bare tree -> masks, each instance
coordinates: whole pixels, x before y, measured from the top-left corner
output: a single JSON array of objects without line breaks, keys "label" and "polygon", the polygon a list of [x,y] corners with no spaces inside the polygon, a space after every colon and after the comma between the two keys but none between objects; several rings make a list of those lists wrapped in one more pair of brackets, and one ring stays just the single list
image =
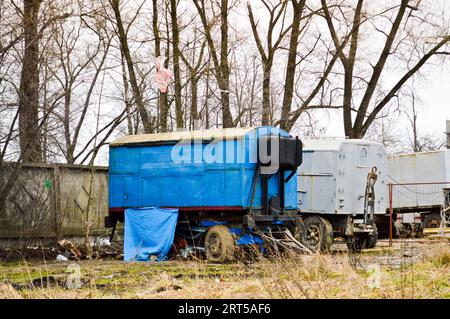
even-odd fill
[{"label": "bare tree", "polygon": [[[60,14],[51,15],[40,20],[40,10],[43,0],[24,0],[21,14],[24,39],[23,54],[21,66],[21,75],[18,100],[19,102],[19,118],[20,146],[22,154],[22,160],[25,162],[43,162],[43,155],[41,142],[41,133],[39,127],[39,77],[40,73],[39,64],[40,59],[39,48],[39,43],[46,28],[56,21],[67,18],[71,14],[64,12]],[[53,14],[53,9],[49,11]]]},{"label": "bare tree", "polygon": [[[50,162],[64,160],[70,163],[91,163],[111,136],[144,132],[166,132],[177,127],[195,128],[194,122],[201,120],[204,127],[228,127],[254,125],[277,125],[286,130],[311,135],[322,133],[316,114],[325,109],[341,111],[346,134],[350,137],[374,136],[378,138],[381,131],[386,144],[393,137],[386,133],[397,111],[407,120],[405,114],[411,117],[413,150],[423,149],[427,135],[418,128],[417,104],[409,113],[408,85],[415,76],[425,74],[424,66],[441,56],[442,62],[449,53],[449,24],[433,5],[433,1],[397,0],[391,3],[357,0],[308,1],[304,0],[215,1],[201,0],[130,1],[110,0],[93,4],[87,1],[24,0],[20,2],[0,0],[0,160],[46,161]],[[164,66],[174,71],[174,78],[167,93],[155,92],[151,87],[155,57],[164,57]],[[100,120],[97,131],[91,131],[95,116]],[[262,21],[261,12],[268,17]]]},{"label": "bare tree", "polygon": [[177,128],[183,128],[184,125],[183,120],[183,108],[181,99],[182,91],[182,87],[180,71],[180,47],[179,49],[180,41],[180,32],[178,23],[177,10],[177,0],[170,0],[170,10],[172,33],[172,42],[173,60],[174,76],[175,86],[174,95],[176,111],[176,122]]},{"label": "bare tree", "polygon": [[[85,19],[75,18],[78,22],[70,27],[62,21],[54,25],[53,32],[53,37],[56,48],[56,52],[58,63],[57,70],[62,72],[53,72],[54,76],[61,87],[64,98],[64,105],[62,114],[53,112],[63,124],[64,145],[55,141],[65,156],[67,163],[72,164],[82,155],[74,153],[79,142],[81,130],[85,122],[88,111],[91,105],[91,99],[100,74],[105,71],[104,66],[109,50],[112,38],[101,27],[102,23],[98,20],[91,26],[89,22]],[[91,36],[97,36],[97,41],[82,48],[80,37],[82,33],[86,34],[87,30],[91,31]],[[74,100],[73,96],[75,89],[87,83],[86,90],[83,94],[84,98],[79,102]],[[81,56],[78,48],[85,52],[85,57]]]},{"label": "bare tree", "polygon": [[301,31],[300,26],[302,18],[304,13],[306,0],[291,0],[293,15],[290,38],[287,64],[284,87],[284,92],[282,106],[280,127],[283,129],[290,129],[289,124],[287,120],[291,111],[294,89],[295,76],[297,65],[297,50]]},{"label": "bare tree", "polygon": [[[270,87],[271,79],[271,73],[274,61],[275,54],[286,35],[293,25],[285,25],[286,11],[287,1],[273,3],[266,0],[261,0],[261,1],[269,15],[266,38],[266,43],[263,43],[258,32],[258,23],[255,19],[250,2],[247,3],[248,14],[253,35],[259,52],[261,57],[263,68],[263,89],[262,112],[262,126],[271,124],[271,108],[270,97],[271,91]],[[279,22],[281,22],[280,30],[275,40],[273,34]]]},{"label": "bare tree", "polygon": [[[152,0],[152,9],[153,7],[152,16],[152,24],[154,39],[155,53],[155,57],[159,57],[162,56],[161,45],[161,39],[159,27],[158,17],[158,13],[159,13],[157,0]],[[159,109],[159,127],[161,132],[166,132],[168,128],[167,126],[168,118],[169,107],[168,100],[168,96],[167,92],[159,92],[159,104],[158,102]],[[166,59],[165,60],[165,67],[168,67],[167,63],[169,55],[169,47],[167,47],[165,55]]]},{"label": "bare tree", "polygon": [[129,78],[135,102],[137,106],[139,114],[141,118],[144,128],[145,133],[152,133],[154,130],[153,121],[149,113],[146,108],[141,90],[138,81],[132,57],[130,51],[128,43],[128,39],[126,31],[122,19],[120,5],[120,0],[109,0],[110,5],[114,13],[117,29],[117,33],[119,40],[122,53],[126,61]]},{"label": "bare tree", "polygon": [[195,54],[197,38],[197,33],[194,38],[192,51],[193,51],[191,60],[189,59],[183,51],[180,52],[180,56],[182,59],[188,70],[189,76],[191,96],[190,99],[191,103],[190,112],[189,128],[195,129],[195,122],[201,119],[198,108],[198,85],[201,78],[205,70],[204,55],[206,45],[206,41],[203,41],[200,46],[200,51],[197,58]]},{"label": "bare tree", "polygon": [[418,128],[419,108],[417,98],[415,93],[413,91],[410,95],[411,103],[410,111],[405,107],[406,116],[410,125],[410,129],[408,133],[408,148],[414,152],[418,152],[435,151],[441,149],[445,145],[444,136],[442,134],[440,138],[432,134],[421,134],[419,127]]},{"label": "bare tree", "polygon": [[222,126],[225,128],[233,126],[233,120],[230,107],[230,69],[228,60],[229,48],[228,25],[228,21],[229,7],[228,0],[221,0],[217,4],[220,10],[220,55],[217,53],[215,41],[214,41],[212,32],[215,24],[216,16],[209,20],[205,0],[192,0],[198,12],[209,49],[209,53],[213,62],[214,72],[219,88],[221,100]]},{"label": "bare tree", "polygon": [[[336,16],[342,13],[339,6],[330,12],[329,1],[321,0],[324,15],[334,46],[339,52],[338,56],[344,70],[343,96],[342,100],[343,112],[343,121],[346,135],[351,138],[363,138],[370,126],[383,109],[396,97],[399,91],[428,61],[433,56],[450,54],[445,49],[450,41],[450,35],[448,29],[438,35],[434,44],[426,43],[418,43],[419,39],[413,39],[413,44],[402,46],[402,41],[406,41],[413,33],[405,35],[401,31],[413,26],[416,21],[425,25],[427,18],[415,14],[420,10],[420,1],[400,0],[398,5],[390,7],[370,16],[364,9],[364,0],[358,0],[353,10],[353,20],[347,22],[351,37],[347,55],[340,47],[348,48],[346,43],[344,47],[335,25],[342,18]],[[358,48],[361,36],[360,31],[363,24],[368,21],[372,23],[376,17],[382,17],[385,27],[381,29],[375,26],[376,30],[385,36],[384,44],[380,50],[378,59],[371,66],[372,71],[368,74],[355,75],[355,70],[361,60],[357,58]],[[387,61],[396,54],[407,55],[407,71],[403,73],[394,85],[389,90],[383,90],[381,97],[377,98],[375,93],[380,87],[380,80],[383,72],[387,67]],[[358,91],[355,87],[355,78],[359,80],[357,85],[366,85],[358,102]],[[423,51],[419,53],[419,47],[424,47]],[[412,57],[417,56],[417,60],[413,61]],[[365,30],[366,38],[369,31]],[[412,52],[407,49],[412,46]],[[351,118],[355,112],[355,119]]]},{"label": "bare tree", "polygon": [[416,104],[416,97],[414,91],[411,96],[411,114],[407,114],[408,119],[411,125],[412,133],[412,138],[411,142],[412,148],[414,152],[420,152],[421,146],[420,148],[419,142],[418,131],[417,122],[418,112]]},{"label": "bare tree", "polygon": [[[231,81],[236,101],[235,101],[237,116],[234,121],[234,124],[241,127],[258,125],[261,121],[259,115],[261,112],[260,106],[261,96],[261,87],[259,84],[261,81],[261,64],[259,63],[257,53],[252,56],[245,56],[239,68],[236,68]],[[236,64],[238,63],[239,59],[234,52],[231,60]]]},{"label": "bare tree", "polygon": [[[310,25],[317,23],[317,19],[322,13],[321,8],[315,9],[311,8],[306,5],[306,1],[300,0],[291,0],[293,14],[292,19],[290,39],[289,43],[286,70],[284,77],[283,96],[280,119],[272,124],[279,125],[283,130],[291,131],[302,114],[306,114],[308,125],[315,121],[311,121],[312,111],[318,109],[338,109],[342,107],[333,104],[334,99],[327,96],[328,94],[333,97],[333,91],[329,91],[331,81],[330,77],[334,69],[338,58],[338,54],[349,40],[349,35],[344,35],[342,39],[342,45],[336,49],[332,49],[320,32],[316,33],[310,33]],[[308,64],[312,66],[310,69],[300,68],[301,64]]]}]

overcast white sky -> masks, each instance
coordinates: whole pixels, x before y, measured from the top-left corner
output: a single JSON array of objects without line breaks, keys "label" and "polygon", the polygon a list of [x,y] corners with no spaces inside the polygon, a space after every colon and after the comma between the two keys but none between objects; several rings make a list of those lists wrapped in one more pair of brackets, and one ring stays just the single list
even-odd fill
[{"label": "overcast white sky", "polygon": [[[450,65],[445,67],[435,66],[427,68],[426,74],[426,78],[417,82],[415,88],[417,96],[421,101],[418,102],[419,106],[418,124],[420,132],[424,134],[428,133],[435,134],[445,133],[446,120],[450,118]],[[344,131],[340,112],[335,112],[334,114],[324,115],[320,123],[323,126],[329,127],[324,135],[335,137],[344,136]],[[397,129],[401,129],[401,125],[408,125],[402,121]]]},{"label": "overcast white sky", "polygon": [[[445,133],[445,121],[450,118],[450,60],[446,59],[446,64],[444,65],[441,57],[432,57],[428,62],[421,70],[419,76],[415,76],[407,82],[408,91],[412,88],[416,97],[416,106],[418,109],[418,127],[420,135],[437,135]],[[342,115],[342,111],[319,111],[315,110],[313,115],[314,119],[319,121],[317,126],[321,128],[327,128],[324,133],[315,131],[316,136],[341,137],[345,137],[343,126]],[[439,12],[438,17],[442,12],[442,19],[448,26],[450,22],[450,0],[435,0],[432,4],[436,6],[436,10]],[[410,126],[404,113],[396,120],[394,130],[404,138]],[[385,78],[379,82],[387,85],[385,89],[390,88],[399,80],[399,73],[391,70],[384,70]],[[361,42],[359,46],[364,46],[365,43],[366,48],[376,47],[379,43],[384,43],[384,35],[379,38],[374,37],[375,33],[371,29],[371,41]],[[263,27],[266,16],[265,8],[257,6],[257,2],[252,3],[260,23],[259,27]],[[402,111],[405,111],[409,107],[407,98],[401,97]],[[242,18],[244,22],[246,18],[246,11],[241,9]],[[373,58],[377,59],[379,51],[375,50]],[[426,2],[421,4],[427,7],[430,3]],[[326,28],[323,30],[325,35],[328,31]],[[273,75],[273,83],[277,75]],[[360,54],[359,59],[364,58]],[[302,125],[300,121],[297,125]]]},{"label": "overcast white sky", "polygon": [[445,68],[440,70],[438,69],[429,76],[429,82],[423,85],[423,87],[418,88],[418,92],[420,92],[422,100],[423,100],[421,112],[420,123],[423,130],[432,132],[436,131],[443,132],[445,131],[445,120],[450,118],[450,67],[448,66]]}]

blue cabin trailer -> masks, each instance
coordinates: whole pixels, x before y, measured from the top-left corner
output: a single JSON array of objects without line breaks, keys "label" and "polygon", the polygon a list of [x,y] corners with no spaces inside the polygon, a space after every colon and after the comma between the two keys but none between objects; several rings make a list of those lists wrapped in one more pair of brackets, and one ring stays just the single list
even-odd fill
[{"label": "blue cabin trailer", "polygon": [[[205,246],[207,258],[217,261],[224,261],[231,258],[230,248],[237,242],[231,243],[231,238],[236,238],[242,235],[248,230],[270,230],[273,225],[291,227],[299,221],[297,202],[297,184],[296,171],[302,160],[302,144],[298,138],[294,138],[283,130],[272,127],[216,129],[126,136],[110,143],[109,169],[109,215],[106,220],[107,226],[114,228],[118,221],[124,222],[124,213],[127,208],[158,207],[169,208],[177,208],[179,212],[177,234],[192,246]],[[208,240],[217,242],[218,238],[223,242],[209,249]],[[221,251],[215,255],[211,252],[215,249]]]}]

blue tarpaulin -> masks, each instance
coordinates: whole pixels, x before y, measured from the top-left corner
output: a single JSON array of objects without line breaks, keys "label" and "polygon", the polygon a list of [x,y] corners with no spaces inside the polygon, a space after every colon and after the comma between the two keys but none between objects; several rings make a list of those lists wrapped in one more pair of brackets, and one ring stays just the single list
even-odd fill
[{"label": "blue tarpaulin", "polygon": [[174,235],[178,217],[178,209],[166,209],[150,207],[148,208],[130,208],[126,209],[125,214],[124,254],[124,261],[148,261],[152,255],[157,256],[157,260],[165,260],[171,248],[174,239]]}]

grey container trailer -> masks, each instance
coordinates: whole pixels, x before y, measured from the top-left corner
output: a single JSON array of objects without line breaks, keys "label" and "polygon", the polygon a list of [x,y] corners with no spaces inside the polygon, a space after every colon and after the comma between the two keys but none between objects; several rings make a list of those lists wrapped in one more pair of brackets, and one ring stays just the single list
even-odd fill
[{"label": "grey container trailer", "polygon": [[[298,181],[298,206],[305,222],[305,237],[309,236],[309,226],[308,219],[319,221],[327,227],[312,225],[312,230],[332,228],[332,232],[323,232],[322,237],[327,236],[348,240],[355,240],[365,247],[373,247],[377,239],[377,228],[374,221],[378,216],[386,216],[387,200],[387,157],[383,144],[364,140],[336,139],[312,139],[303,141],[303,163],[297,171]],[[367,194],[368,174],[376,171],[376,180],[372,190],[373,195]],[[373,215],[364,217],[365,211]]]},{"label": "grey container trailer", "polygon": [[396,184],[401,184],[393,186],[393,211],[397,220],[397,225],[407,233],[412,232],[412,235],[421,228],[428,228],[439,227],[441,222],[441,212],[444,208],[449,206],[450,188],[450,149],[437,151],[414,153],[397,155],[388,157],[389,182]]}]

